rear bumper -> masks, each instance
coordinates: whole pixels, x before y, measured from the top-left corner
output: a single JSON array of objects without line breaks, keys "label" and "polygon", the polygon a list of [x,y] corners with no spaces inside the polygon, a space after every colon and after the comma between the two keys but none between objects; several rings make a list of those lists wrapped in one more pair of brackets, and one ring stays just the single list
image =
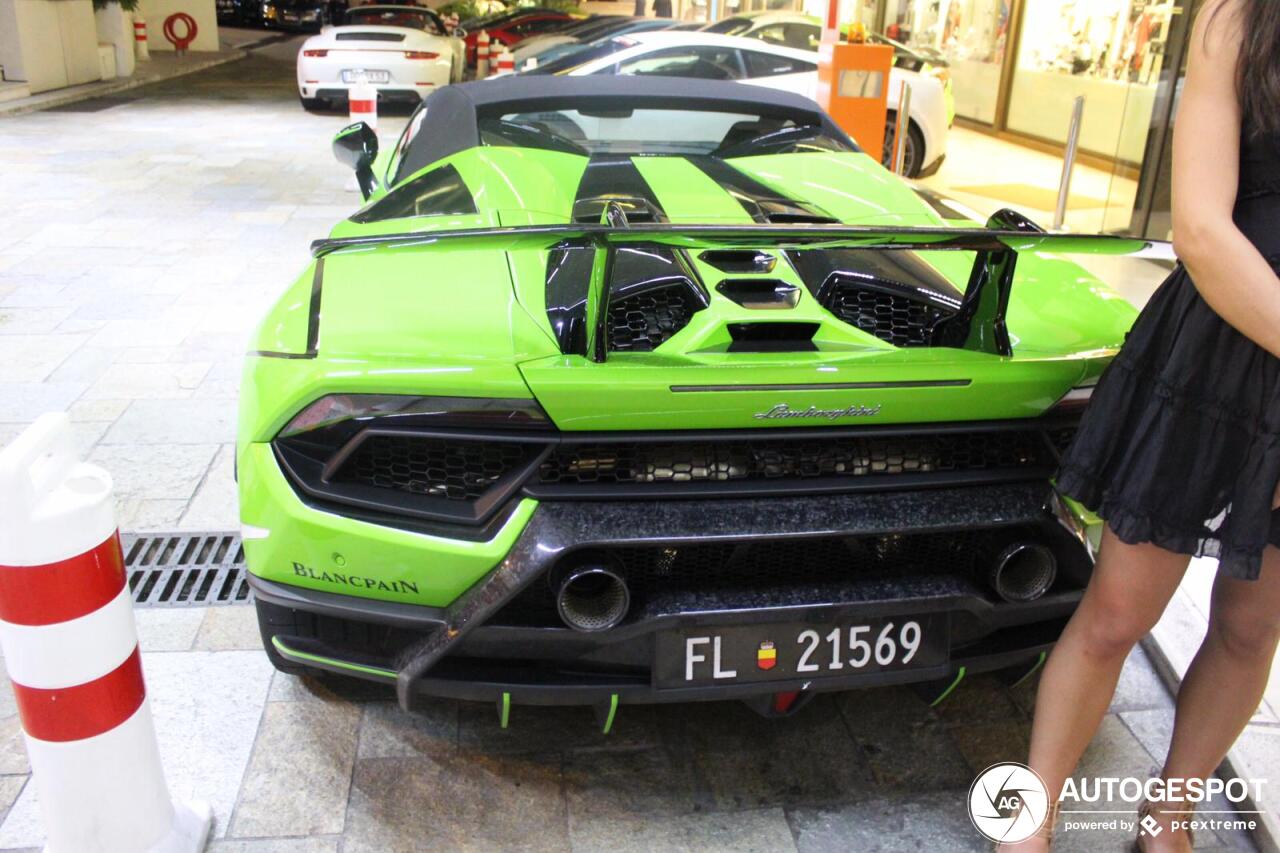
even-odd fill
[{"label": "rear bumper", "polygon": [[[1021,484],[907,492],[746,500],[540,504],[503,563],[446,608],[394,603],[317,591],[252,577],[265,639],[285,661],[395,685],[401,705],[409,709],[420,695],[539,704],[655,703],[740,698],[790,691],[814,692],[949,678],[1033,660],[1051,646],[1077,604],[1090,567],[1082,529],[1060,505],[1048,484]],[[510,619],[508,606],[547,583],[551,572],[577,554],[627,546],[692,547],[693,543],[793,543],[807,538],[932,535],[976,530],[1019,531],[1049,545],[1059,557],[1062,578],[1046,596],[1029,603],[1001,602],[974,577],[927,569],[900,577],[856,576],[835,582],[732,589],[659,591],[640,602],[617,628],[588,634],[547,622],[524,623]],[[949,660],[926,668],[685,687],[658,686],[653,675],[656,638],[664,632],[755,624],[840,624],[865,618],[932,613],[949,614]]]},{"label": "rear bumper", "polygon": [[[430,85],[405,86],[404,84],[377,88],[378,103],[403,103],[415,105],[428,95],[436,86]],[[299,88],[301,96],[307,98],[314,98],[337,104],[343,104],[348,102],[350,85],[336,83],[325,83],[323,84],[302,84]]]}]

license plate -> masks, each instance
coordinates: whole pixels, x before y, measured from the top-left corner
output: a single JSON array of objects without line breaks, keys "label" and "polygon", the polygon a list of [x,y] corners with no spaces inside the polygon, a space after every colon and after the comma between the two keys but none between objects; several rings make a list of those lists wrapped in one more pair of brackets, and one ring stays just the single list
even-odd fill
[{"label": "license plate", "polygon": [[949,623],[946,613],[917,616],[853,617],[822,624],[782,623],[690,629],[660,633],[655,644],[654,681],[658,687],[679,687],[832,677],[931,667],[946,663],[949,655]]},{"label": "license plate", "polygon": [[389,71],[380,70],[350,69],[342,71],[342,79],[344,83],[354,83],[363,75],[366,82],[373,83],[385,83],[389,82]]}]

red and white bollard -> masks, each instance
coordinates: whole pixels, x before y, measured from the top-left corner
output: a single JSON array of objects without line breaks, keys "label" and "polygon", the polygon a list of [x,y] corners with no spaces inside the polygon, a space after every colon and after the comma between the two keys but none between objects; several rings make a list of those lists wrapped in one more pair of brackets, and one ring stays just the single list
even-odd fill
[{"label": "red and white bollard", "polygon": [[78,460],[66,414],[45,414],[0,453],[0,644],[16,698],[41,809],[49,853],[195,853],[204,847],[213,819],[207,804],[174,804],[166,787],[142,672],[134,618],[114,514],[111,478],[103,469]]},{"label": "red and white bollard", "polygon": [[348,91],[349,107],[349,119],[351,123],[363,121],[372,128],[377,129],[377,89],[372,85],[361,75],[357,82]]},{"label": "red and white bollard", "polygon": [[133,22],[136,59],[140,61],[146,61],[150,59],[146,21],[140,17],[136,17]]},{"label": "red and white bollard", "polygon": [[490,37],[486,30],[481,30],[476,39],[477,46],[476,57],[476,79],[483,79],[487,77],[489,73]]},{"label": "red and white bollard", "polygon": [[514,54],[508,49],[503,47],[498,59],[498,65],[497,69],[499,73],[509,74],[514,72]]}]

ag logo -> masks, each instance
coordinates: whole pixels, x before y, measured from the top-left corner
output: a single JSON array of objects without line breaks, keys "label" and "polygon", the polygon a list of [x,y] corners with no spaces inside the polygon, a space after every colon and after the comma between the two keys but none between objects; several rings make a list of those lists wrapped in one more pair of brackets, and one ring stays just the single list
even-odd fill
[{"label": "ag logo", "polygon": [[1045,785],[1037,773],[1023,764],[1008,762],[993,765],[982,772],[975,780],[970,790],[968,804],[970,817],[976,829],[989,840],[1014,844],[1030,838],[1039,830],[1047,815],[1049,802]]}]

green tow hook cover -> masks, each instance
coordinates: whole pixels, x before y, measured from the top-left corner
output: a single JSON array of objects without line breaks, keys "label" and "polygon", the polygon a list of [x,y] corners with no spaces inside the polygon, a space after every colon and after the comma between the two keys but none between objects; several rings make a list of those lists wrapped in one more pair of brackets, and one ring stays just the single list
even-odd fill
[{"label": "green tow hook cover", "polygon": [[498,704],[498,711],[500,727],[503,729],[507,729],[509,725],[510,709],[511,702],[509,692],[504,692]]}]

